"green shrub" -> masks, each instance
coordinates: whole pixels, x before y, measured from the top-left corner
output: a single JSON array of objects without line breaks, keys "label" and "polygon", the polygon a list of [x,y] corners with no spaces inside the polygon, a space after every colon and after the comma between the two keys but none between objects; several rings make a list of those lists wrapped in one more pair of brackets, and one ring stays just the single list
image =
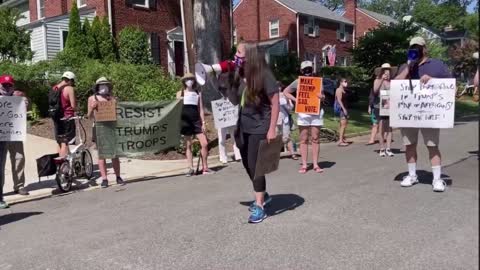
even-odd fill
[{"label": "green shrub", "polygon": [[300,62],[296,54],[297,53],[291,53],[285,56],[271,56],[270,65],[275,76],[277,80],[281,82],[285,85],[289,85],[293,81],[298,78],[299,72]]},{"label": "green shrub", "polygon": [[364,93],[368,94],[370,89],[369,85],[373,82],[373,77],[368,74],[366,69],[360,67],[354,66],[342,67],[334,66],[332,67],[328,66],[326,67],[322,67],[319,72],[319,75],[323,77],[327,77],[336,81],[341,78],[346,78],[350,82],[350,86],[360,90],[360,94]]},{"label": "green shrub", "polygon": [[120,31],[118,39],[120,61],[123,63],[136,64],[140,65],[147,64],[151,64],[151,60],[147,34],[137,27],[128,26]]}]

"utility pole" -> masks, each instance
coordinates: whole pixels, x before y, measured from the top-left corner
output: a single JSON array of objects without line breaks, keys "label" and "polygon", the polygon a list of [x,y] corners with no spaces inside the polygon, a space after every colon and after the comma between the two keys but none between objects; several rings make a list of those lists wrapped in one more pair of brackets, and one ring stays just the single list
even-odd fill
[{"label": "utility pole", "polygon": [[187,72],[194,72],[194,69],[196,56],[194,44],[194,28],[193,11],[193,7],[192,0],[180,0],[181,4],[182,20],[183,25],[184,41],[184,48],[186,52],[187,56]]}]

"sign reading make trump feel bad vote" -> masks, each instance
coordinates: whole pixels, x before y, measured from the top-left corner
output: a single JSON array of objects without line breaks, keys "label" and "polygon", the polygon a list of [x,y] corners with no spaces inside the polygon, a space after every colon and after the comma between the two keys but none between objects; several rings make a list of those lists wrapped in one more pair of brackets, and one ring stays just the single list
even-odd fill
[{"label": "sign reading make trump feel bad vote", "polygon": [[306,77],[300,76],[298,80],[297,94],[296,99],[296,108],[295,112],[300,113],[314,115],[320,115],[320,100],[319,96],[321,95],[322,87],[322,78],[316,77]]},{"label": "sign reading make trump feel bad vote", "polygon": [[24,97],[12,96],[0,96],[0,141],[25,141],[26,137],[26,126],[27,122],[26,107],[26,101]]},{"label": "sign reading make trump feel bad vote", "polygon": [[430,79],[427,84],[423,84],[418,80],[402,80],[394,80],[391,82],[390,99],[390,122],[392,127],[431,128],[454,128],[454,122],[455,103],[456,85],[456,79]]}]

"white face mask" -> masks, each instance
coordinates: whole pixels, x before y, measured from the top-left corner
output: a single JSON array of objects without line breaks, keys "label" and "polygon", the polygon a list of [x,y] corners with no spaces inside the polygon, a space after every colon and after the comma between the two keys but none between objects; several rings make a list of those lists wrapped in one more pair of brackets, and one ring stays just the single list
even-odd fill
[{"label": "white face mask", "polygon": [[106,85],[99,85],[98,90],[98,94],[103,96],[110,95],[110,88]]},{"label": "white face mask", "polygon": [[187,80],[185,83],[186,86],[190,88],[193,86],[194,82],[193,80]]},{"label": "white face mask", "polygon": [[13,94],[14,90],[13,86],[5,86],[4,88],[4,86],[0,84],[0,94],[6,96],[11,96]]}]

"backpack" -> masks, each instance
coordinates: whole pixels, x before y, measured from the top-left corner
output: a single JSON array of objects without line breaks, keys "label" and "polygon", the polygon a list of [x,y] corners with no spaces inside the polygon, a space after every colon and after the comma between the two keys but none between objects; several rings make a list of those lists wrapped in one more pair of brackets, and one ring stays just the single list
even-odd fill
[{"label": "backpack", "polygon": [[59,88],[55,86],[49,91],[48,98],[48,103],[49,107],[48,112],[50,117],[54,120],[60,120],[64,115],[63,108],[61,102],[62,95],[63,89],[64,87]]}]

